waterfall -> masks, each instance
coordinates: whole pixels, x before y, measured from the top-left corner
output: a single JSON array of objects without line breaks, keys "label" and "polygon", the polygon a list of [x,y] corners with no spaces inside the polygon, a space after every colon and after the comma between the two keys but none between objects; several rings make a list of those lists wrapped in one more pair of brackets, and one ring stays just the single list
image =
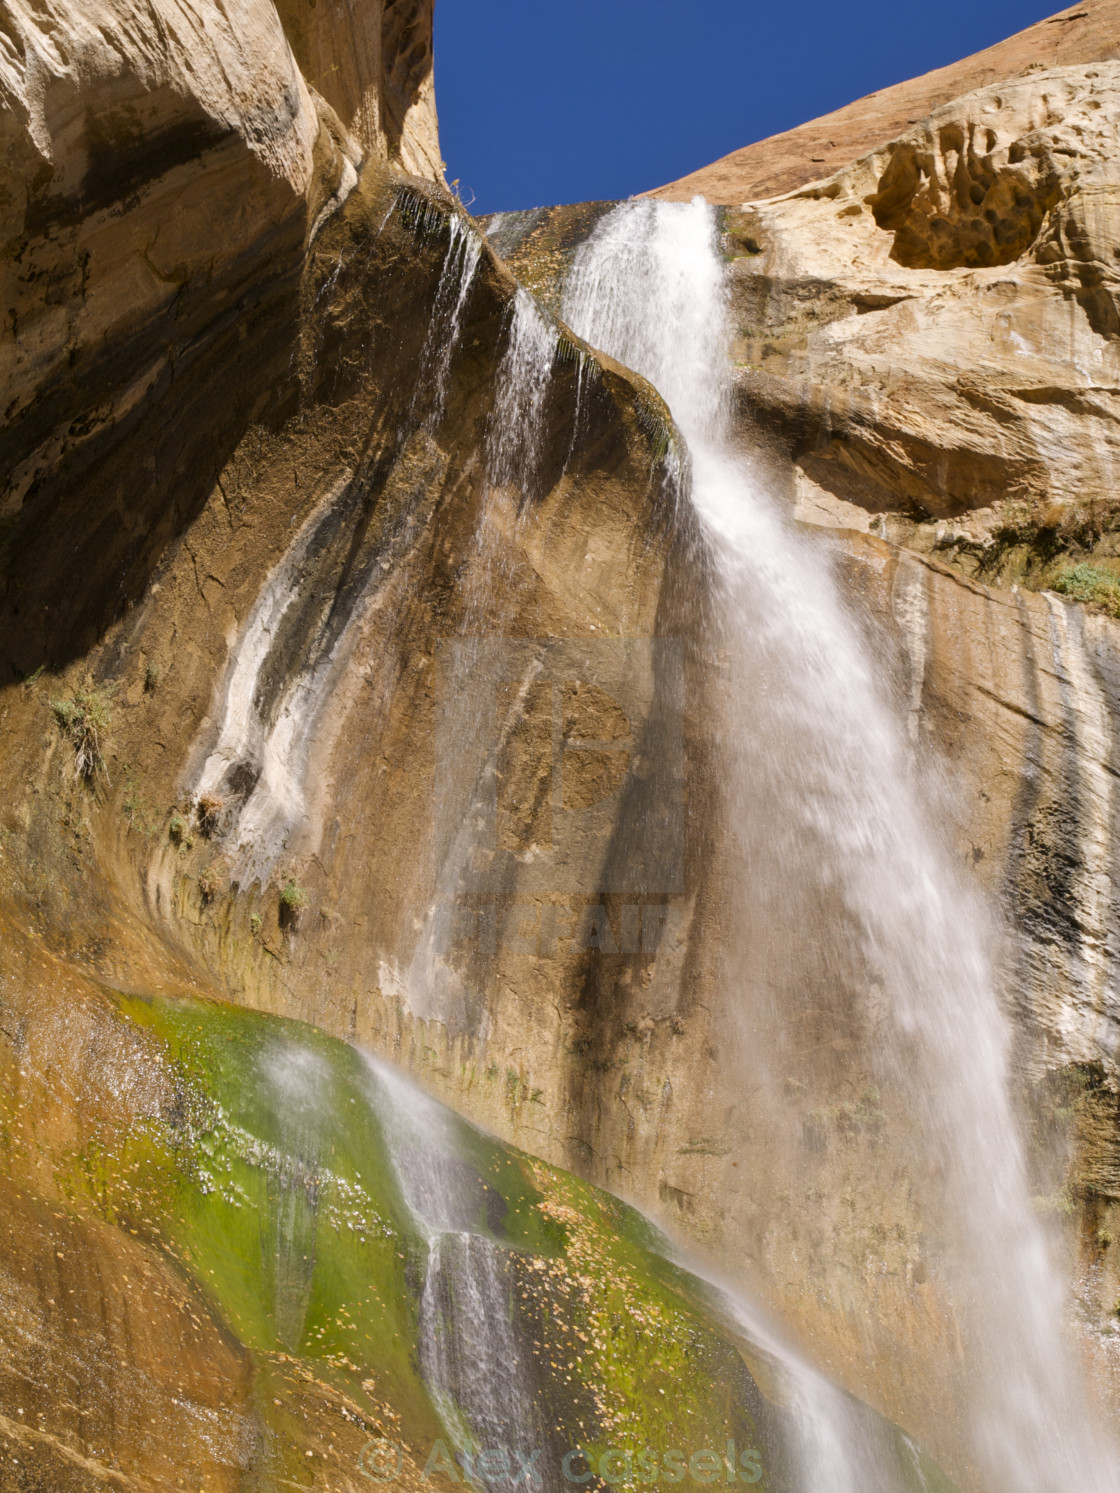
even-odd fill
[{"label": "waterfall", "polygon": [[[366,1053],[371,1103],[379,1118],[404,1200],[429,1249],[419,1306],[417,1356],[430,1396],[457,1451],[469,1455],[487,1447],[548,1447],[549,1427],[534,1403],[533,1387],[548,1370],[535,1373],[524,1324],[513,1308],[509,1252],[479,1227],[486,1206],[477,1169],[463,1138],[472,1129],[400,1072]],[[906,1436],[866,1405],[845,1394],[795,1352],[762,1312],[679,1248],[649,1220],[648,1248],[692,1278],[713,1317],[740,1336],[753,1360],[765,1361],[783,1426],[781,1464],[772,1487],[788,1493],[919,1493],[932,1464]],[[559,1490],[574,1484],[546,1461],[523,1486]],[[579,1446],[583,1431],[572,1425],[559,1428],[562,1445]]]},{"label": "waterfall", "polygon": [[[541,460],[542,427],[558,349],[558,327],[529,292],[519,286],[509,305],[504,352],[493,377],[493,409],[483,445],[483,496],[470,563],[462,573],[464,616],[460,637],[442,649],[440,711],[436,754],[459,770],[439,773],[432,819],[434,831],[429,851],[435,895],[401,984],[414,1013],[456,1027],[465,1024],[472,996],[470,985],[446,957],[453,943],[463,893],[479,883],[470,877],[496,785],[497,753],[520,718],[525,695],[542,670],[538,646],[523,645],[514,696],[498,741],[491,740],[493,700],[477,687],[480,678],[496,679],[507,674],[511,651],[501,637],[517,588],[511,572],[510,526],[523,523]],[[578,435],[579,400],[587,370],[580,354],[572,444]]]},{"label": "waterfall", "polygon": [[373,1104],[381,1119],[401,1190],[415,1223],[428,1242],[428,1258],[420,1301],[418,1358],[423,1376],[439,1415],[457,1449],[468,1456],[486,1447],[540,1445],[542,1436],[528,1393],[533,1373],[513,1321],[512,1286],[506,1254],[480,1227],[480,1185],[474,1170],[458,1156],[459,1142],[450,1112],[387,1065],[367,1056]]},{"label": "waterfall", "polygon": [[222,826],[237,849],[235,872],[243,881],[266,880],[295,836],[309,824],[312,812],[312,757],[323,736],[323,720],[340,673],[377,598],[391,580],[394,560],[405,554],[426,518],[426,504],[441,475],[441,457],[432,436],[445,414],[452,365],[461,343],[465,314],[482,256],[482,238],[464,214],[449,218],[448,241],[412,392],[398,435],[397,456],[411,448],[416,469],[402,478],[395,513],[384,500],[392,479],[381,490],[381,511],[373,523],[363,517],[369,475],[350,469],[331,482],[269,574],[232,649],[217,703],[218,724],[215,738],[186,776],[190,797],[210,796],[229,807]]},{"label": "waterfall", "polygon": [[753,1345],[772,1362],[791,1422],[790,1452],[797,1493],[898,1493],[898,1489],[925,1488],[921,1454],[905,1434],[889,1437],[886,1424],[864,1405],[844,1394],[839,1388],[797,1353],[754,1305],[723,1282],[711,1278],[686,1252],[672,1251],[679,1264],[711,1285],[728,1319],[739,1326]]},{"label": "waterfall", "polygon": [[435,429],[444,416],[453,359],[461,338],[464,312],[473,286],[482,251],[482,238],[465,215],[453,214],[449,221],[449,243],[437,289],[421,359],[421,369],[413,402],[413,415],[423,400],[427,401],[429,426]]},{"label": "waterfall", "polygon": [[[826,1013],[845,991],[856,1009],[878,1079],[906,1100],[911,1179],[927,1229],[941,1238],[969,1387],[972,1450],[985,1487],[1004,1493],[1102,1492],[1115,1486],[1115,1471],[1095,1438],[1064,1320],[1067,1308],[1060,1276],[1029,1200],[1026,1161],[1010,1094],[1009,1033],[999,1002],[993,955],[1000,937],[978,897],[967,888],[935,829],[913,772],[910,734],[879,682],[867,644],[845,607],[820,545],[797,533],[734,448],[731,434],[728,301],[713,212],[700,200],[690,204],[627,202],[602,221],[574,259],[563,314],[577,334],[649,379],[668,402],[687,448],[681,468],[708,547],[725,713],[720,744],[729,853],[742,873],[726,915],[730,950],[728,999],[779,1067],[784,1029],[810,989]],[[812,1491],[880,1485],[847,1454],[847,1477],[806,1475]],[[809,1419],[833,1420],[820,1396]]]},{"label": "waterfall", "polygon": [[508,343],[497,374],[494,409],[487,463],[489,484],[500,489],[516,482],[523,494],[532,487],[539,456],[541,426],[557,345],[556,324],[545,315],[531,294],[519,286],[512,305]]}]

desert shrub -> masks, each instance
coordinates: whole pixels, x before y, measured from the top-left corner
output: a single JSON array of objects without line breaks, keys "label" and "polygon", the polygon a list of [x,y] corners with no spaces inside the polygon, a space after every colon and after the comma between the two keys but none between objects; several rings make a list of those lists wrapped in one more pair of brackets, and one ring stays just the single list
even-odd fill
[{"label": "desert shrub", "polygon": [[280,921],[284,927],[294,927],[298,922],[301,913],[307,902],[307,893],[293,879],[289,879],[281,890],[280,897]]},{"label": "desert shrub", "polygon": [[1115,618],[1120,618],[1120,577],[1113,571],[1098,565],[1084,562],[1064,567],[1051,581],[1051,589]]},{"label": "desert shrub", "polygon": [[100,773],[108,779],[103,753],[111,722],[110,704],[113,693],[111,685],[89,686],[65,698],[51,701],[51,710],[60,729],[74,748],[75,776],[92,783]]},{"label": "desert shrub", "polygon": [[200,796],[196,806],[198,821],[201,832],[209,838],[217,831],[225,805],[224,800],[218,794],[208,793]]}]

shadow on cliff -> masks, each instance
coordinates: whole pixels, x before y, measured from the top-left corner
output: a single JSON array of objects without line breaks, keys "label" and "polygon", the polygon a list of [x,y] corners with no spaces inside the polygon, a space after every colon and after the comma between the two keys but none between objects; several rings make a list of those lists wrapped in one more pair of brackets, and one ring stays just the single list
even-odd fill
[{"label": "shadow on cliff", "polygon": [[[277,428],[295,407],[293,356],[298,329],[308,203],[252,155],[239,135],[222,133],[197,110],[198,118],[174,120],[140,158],[119,142],[94,153],[77,192],[32,195],[15,256],[16,295],[45,318],[53,305],[70,320],[63,356],[28,353],[33,391],[10,417],[4,435],[5,467],[22,499],[0,524],[0,675],[17,678],[62,668],[94,647],[109,626],[141,597],[167,548],[199,512],[251,423]],[[107,251],[88,228],[90,220],[127,222],[147,193],[153,242],[167,227],[178,239],[215,237],[206,269],[169,288],[166,271],[137,250],[122,226],[120,244]],[[258,231],[231,254],[211,212],[171,196],[173,182],[198,171],[222,175],[229,191],[255,202]],[[80,323],[116,319],[108,335],[91,337]],[[155,315],[144,314],[150,284],[163,280]]]}]

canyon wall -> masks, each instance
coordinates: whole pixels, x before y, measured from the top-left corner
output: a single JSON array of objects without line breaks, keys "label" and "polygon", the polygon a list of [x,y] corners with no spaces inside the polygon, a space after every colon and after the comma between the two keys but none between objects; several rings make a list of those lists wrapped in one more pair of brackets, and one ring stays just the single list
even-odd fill
[{"label": "canyon wall", "polygon": [[[784,193],[748,202],[726,195],[722,219],[735,333],[732,350],[739,429],[765,483],[829,546],[897,701],[962,866],[989,890],[1008,930],[1005,1001],[1013,1022],[1018,1099],[1034,1142],[1036,1207],[1061,1239],[1099,1373],[1115,1381],[1117,1057],[1115,845],[1116,511],[1113,471],[1115,172],[1116,65],[1103,7],[1092,7],[1091,65],[1052,67],[1045,25],[1011,44],[1011,76],[947,102],[837,172]],[[963,1411],[949,1386],[906,1387],[918,1335],[945,1343],[950,1316],[926,1257],[929,1238],[898,1178],[890,1141],[906,1124],[860,1058],[824,1061],[809,1078],[792,1062],[790,1132],[803,1127],[804,1152],[789,1158],[759,1116],[762,1063],[728,1041],[733,1011],[708,1014],[718,980],[703,974],[705,894],[699,895],[690,944],[691,989],[704,991],[687,1024],[692,1103],[671,1080],[672,1120],[666,1118],[664,1078],[680,1068],[641,994],[599,982],[596,1064],[618,1074],[615,1104],[581,1100],[587,1154],[651,1198],[655,1171],[661,1204],[701,1238],[733,1240],[753,1279],[803,1330],[830,1368],[928,1435]],[[499,215],[487,231],[520,277],[554,305],[573,253],[609,208],[606,203]],[[816,1013],[818,1045],[837,1035],[826,1012]],[[992,61],[983,56],[950,71],[969,78]],[[873,1386],[864,1375],[869,1361],[892,1366]],[[705,880],[719,906],[719,870]],[[781,1185],[800,1166],[804,1188]]]},{"label": "canyon wall", "polygon": [[[16,1412],[34,1405],[41,1486],[159,1486],[185,1432],[169,1420],[119,1476],[112,1460],[139,1440],[134,1418],[187,1380],[198,1418],[250,1405],[254,1365],[209,1285],[95,1185],[103,1130],[178,1112],[175,1085],[119,1015],[121,997],[225,1000],[303,1022],[382,1054],[499,1136],[657,1213],[772,1302],[841,1381],[921,1437],[967,1482],[967,1385],[954,1374],[954,1310],[902,1162],[906,1096],[884,1091],[818,1014],[773,1111],[718,958],[730,865],[712,759],[720,678],[705,601],[707,560],[691,513],[677,502],[670,417],[655,389],[573,337],[556,319],[564,269],[608,204],[508,216],[481,236],[442,186],[432,87],[430,5],[109,3],[55,4],[3,12],[4,270],[0,880],[5,1181],[19,1225],[6,1249],[9,1322],[25,1276],[73,1253],[83,1261],[20,1319],[27,1359],[8,1373],[3,1429],[15,1454],[31,1445]],[[1094,4],[1089,54],[1022,52],[938,87],[903,128],[888,110],[828,179],[752,178],[721,216],[735,322],[737,418],[761,473],[831,547],[922,758],[960,856],[1006,908],[1021,1097],[1036,1140],[1039,1206],[1055,1224],[1102,1381],[1114,1372],[1117,1172],[1114,833],[1116,623],[1109,617],[1116,328],[1115,135],[1120,89],[1110,5]],[[83,1425],[43,1387],[74,1371],[57,1305],[65,1291],[87,1378],[108,1361],[123,1378]],[[331,1425],[330,1385],[276,1361],[282,1415]],[[166,1346],[159,1313],[188,1315],[197,1341],[181,1360]],[[125,1339],[151,1393],[127,1407]],[[241,1486],[233,1452],[212,1458],[219,1484]],[[159,1308],[119,1291],[117,1277],[149,1282]],[[1037,35],[1080,36],[1081,12]],[[75,1076],[96,1070],[99,1113]],[[47,1363],[32,1402],[26,1364]]]},{"label": "canyon wall", "polygon": [[[440,934],[425,923],[478,767],[464,747],[481,706],[530,705],[524,793],[537,791],[539,725],[550,733],[556,693],[568,736],[594,742],[582,794],[594,805],[604,773],[616,787],[617,736],[656,735],[660,684],[652,654],[635,682],[623,639],[650,637],[693,536],[666,483],[669,419],[656,392],[565,334],[519,287],[443,187],[431,82],[431,5],[249,4],[8,7],[3,14],[4,486],[0,548],[5,804],[0,838],[4,1344],[0,1374],[0,1487],[165,1487],[196,1478],[219,1487],[352,1486],[370,1437],[403,1436],[422,1462],[440,1423],[413,1367],[397,1385],[384,1314],[370,1307],[364,1348],[345,1339],[370,1280],[323,1241],[306,1269],[292,1252],[335,1183],[302,1128],[298,1081],[232,1119],[250,1175],[218,1189],[235,1214],[192,1235],[196,1206],[211,1210],[214,1123],[288,1029],[275,1021],[179,1056],[144,1002],[203,997],[196,1036],[233,1000],[311,1022],[425,1072],[453,1040],[472,1043],[498,1128],[507,1104],[539,1108],[522,1051],[577,958],[565,957],[536,1001],[509,990],[510,1030],[491,1054],[480,1035],[491,1014],[465,978],[445,995],[409,968],[442,964]],[[400,1271],[383,1306],[415,1339],[424,1247]],[[238,1189],[260,1187],[254,1217],[278,1208],[273,1245],[240,1244]],[[529,642],[474,674],[455,650],[482,632]],[[537,638],[583,640],[591,664],[562,657],[538,685]],[[249,1063],[227,1098],[213,1088],[224,1040]],[[587,881],[610,827],[571,851],[569,878]],[[353,1229],[356,1174],[344,1177],[330,1230]],[[572,1228],[543,1217],[538,1253]],[[533,1309],[545,1300],[531,1275],[518,1288]],[[380,1141],[360,1165],[385,1167]],[[402,1002],[431,1003],[430,1025]],[[592,1434],[599,1403],[578,1408]]]},{"label": "canyon wall", "polygon": [[1084,0],[982,51],[921,76],[876,91],[837,110],[782,133],[748,145],[650,194],[668,200],[688,201],[697,193],[713,203],[729,205],[776,196],[830,175],[872,151],[882,148],[939,108],[968,93],[1031,72],[1055,66],[1076,66],[1116,60],[1120,52],[1120,9],[1115,0]]}]

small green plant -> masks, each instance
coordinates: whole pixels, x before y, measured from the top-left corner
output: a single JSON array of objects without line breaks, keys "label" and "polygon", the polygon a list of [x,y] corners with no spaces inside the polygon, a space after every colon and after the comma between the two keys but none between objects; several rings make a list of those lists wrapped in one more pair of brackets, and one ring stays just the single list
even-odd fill
[{"label": "small green plant", "polygon": [[507,1068],[505,1078],[506,1102],[515,1108],[527,1102],[538,1104],[543,1103],[543,1090],[539,1088],[532,1088],[528,1081],[512,1068]]},{"label": "small green plant", "polygon": [[148,663],[145,669],[143,686],[144,692],[150,694],[155,692],[161,680],[161,672],[157,666],[152,663]]},{"label": "small green plant", "polygon": [[1120,618],[1120,577],[1113,571],[1098,565],[1083,562],[1062,569],[1051,583],[1051,589],[1115,618]]},{"label": "small green plant", "polygon": [[217,894],[220,888],[220,881],[218,875],[212,867],[206,867],[199,875],[198,884],[201,897],[204,904],[209,904]]},{"label": "small green plant", "polygon": [[88,686],[66,698],[51,700],[51,708],[60,729],[73,746],[75,757],[75,776],[92,783],[102,773],[108,782],[108,774],[104,764],[103,748],[111,723],[110,703],[114,691],[111,685]]},{"label": "small green plant", "polygon": [[173,844],[180,846],[184,843],[187,830],[186,820],[177,814],[172,817],[168,829],[169,836]]},{"label": "small green plant", "polygon": [[255,912],[250,915],[249,923],[252,936],[256,937],[260,932],[262,925],[262,917]]},{"label": "small green plant", "polygon": [[666,458],[673,447],[674,441],[674,428],[665,408],[655,408],[644,399],[638,398],[635,402],[636,424],[652,444],[652,465],[656,466]]},{"label": "small green plant", "polygon": [[1054,1215],[1073,1216],[1077,1210],[1076,1204],[1067,1186],[1052,1194],[1035,1196],[1031,1197],[1031,1204],[1034,1211],[1041,1216]]},{"label": "small green plant", "polygon": [[293,927],[297,924],[301,913],[307,902],[307,893],[293,879],[289,879],[281,890],[280,897],[280,919],[282,926]]}]

